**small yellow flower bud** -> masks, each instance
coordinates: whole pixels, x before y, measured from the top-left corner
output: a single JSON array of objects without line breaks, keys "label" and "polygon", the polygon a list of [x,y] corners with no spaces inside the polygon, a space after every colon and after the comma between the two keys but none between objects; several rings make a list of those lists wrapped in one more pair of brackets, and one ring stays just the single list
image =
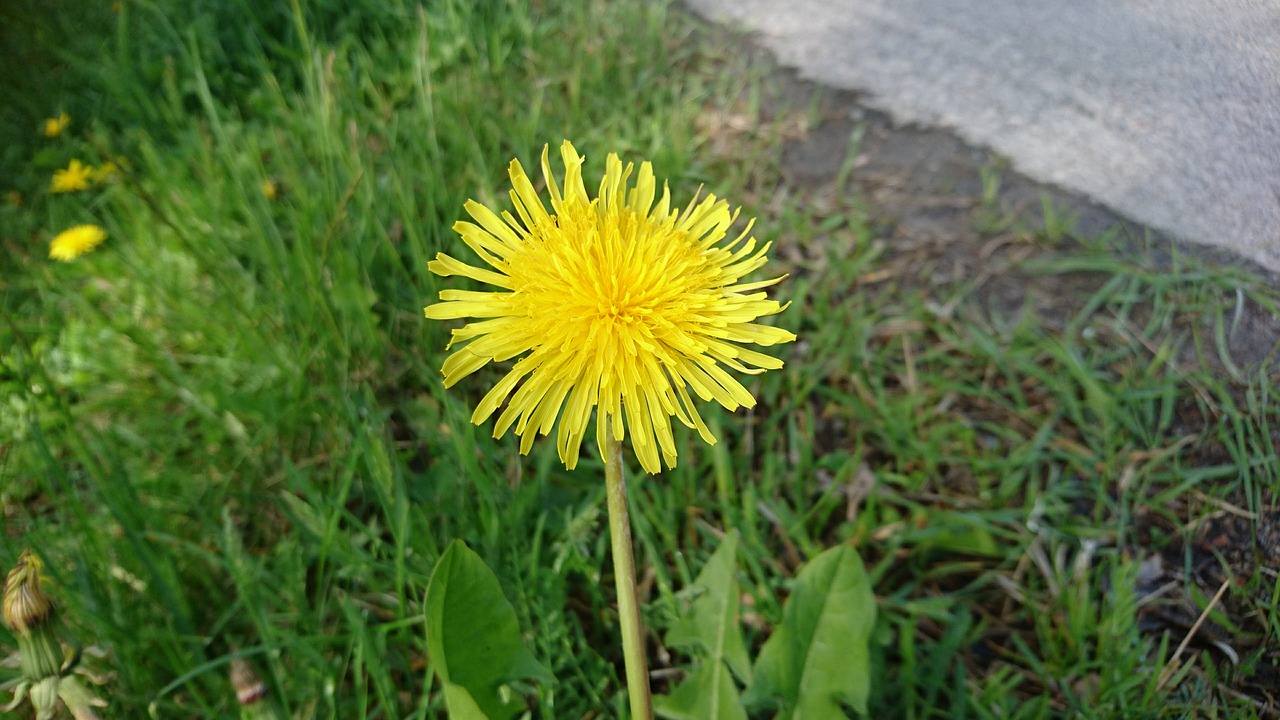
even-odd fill
[{"label": "small yellow flower bud", "polygon": [[44,135],[51,138],[60,136],[70,122],[70,118],[68,114],[63,111],[58,117],[45,119],[43,130]]},{"label": "small yellow flower bud", "polygon": [[101,185],[112,181],[119,173],[119,166],[114,162],[108,161],[92,169],[92,179],[94,184]]}]

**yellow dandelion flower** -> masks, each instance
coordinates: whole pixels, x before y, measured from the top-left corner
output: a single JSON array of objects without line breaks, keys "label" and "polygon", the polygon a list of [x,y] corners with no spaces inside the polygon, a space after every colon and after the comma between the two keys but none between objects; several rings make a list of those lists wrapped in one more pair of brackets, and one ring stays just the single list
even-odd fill
[{"label": "yellow dandelion flower", "polygon": [[70,119],[68,114],[64,112],[55,118],[49,118],[44,121],[43,132],[46,137],[53,138],[60,136],[70,123]]},{"label": "yellow dandelion flower", "polygon": [[93,172],[91,167],[85,165],[76,159],[72,159],[66,169],[56,170],[53,176],[51,187],[51,191],[55,193],[73,192],[87,189]]},{"label": "yellow dandelion flower", "polygon": [[278,196],[279,192],[279,188],[277,183],[271,180],[264,180],[260,187],[262,193],[265,198],[269,200],[275,200]]},{"label": "yellow dandelion flower", "polygon": [[500,288],[501,292],[442,290],[439,302],[425,308],[426,317],[439,320],[467,318],[479,320],[452,331],[451,343],[467,343],[443,362],[444,383],[449,387],[492,361],[518,360],[477,406],[471,420],[480,425],[506,403],[494,427],[495,438],[514,426],[522,453],[528,452],[536,435],[547,435],[559,419],[557,445],[561,460],[572,470],[592,415],[596,413],[596,437],[602,448],[609,434],[620,442],[630,426],[634,452],[647,473],[675,466],[677,454],[670,421],[673,416],[713,445],[715,440],[694,405],[689,390],[705,401],[715,400],[729,410],[754,406],[754,398],[725,368],[752,375],[783,366],[783,361],[738,345],[745,342],[765,346],[795,340],[793,333],[753,321],[786,308],[761,292],[783,277],[742,284],[741,279],[766,263],[767,243],[759,247],[747,228],[735,240],[723,242],[738,213],[717,197],[694,198],[683,211],[672,208],[666,184],[656,205],[657,187],[650,162],[641,163],[634,188],[630,184],[634,167],[610,153],[597,197],[589,198],[583,182],[581,157],[567,140],[559,149],[566,171],[562,186],[557,185],[544,147],[541,165],[552,205],[549,213],[517,159],[509,167],[515,213],[497,213],[472,200],[464,206],[476,223],[460,221],[453,228],[491,270],[468,265],[441,252],[427,267],[438,276],[460,275]]},{"label": "yellow dandelion flower", "polygon": [[73,227],[58,234],[51,242],[49,256],[52,259],[68,262],[79,256],[91,251],[107,238],[107,233],[98,225],[86,224]]},{"label": "yellow dandelion flower", "polygon": [[99,185],[104,184],[112,180],[119,172],[119,166],[114,162],[108,161],[93,169],[92,174],[92,179],[94,183]]}]

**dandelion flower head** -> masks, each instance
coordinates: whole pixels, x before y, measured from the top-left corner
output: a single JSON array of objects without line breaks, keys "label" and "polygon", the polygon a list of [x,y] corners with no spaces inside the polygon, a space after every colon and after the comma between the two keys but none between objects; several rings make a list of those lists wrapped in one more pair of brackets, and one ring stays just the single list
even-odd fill
[{"label": "dandelion flower head", "polygon": [[50,190],[55,193],[73,192],[88,189],[94,171],[92,167],[85,165],[78,159],[72,159],[67,168],[54,171]]},{"label": "dandelion flower head", "polygon": [[747,229],[731,241],[724,241],[738,214],[713,195],[674,209],[665,184],[659,194],[650,162],[641,164],[632,184],[634,167],[610,153],[596,198],[587,195],[582,174],[583,159],[567,140],[559,149],[566,176],[558,186],[544,148],[541,164],[551,204],[549,212],[518,160],[509,166],[514,217],[470,200],[464,207],[475,222],[459,221],[453,228],[490,269],[470,265],[442,253],[427,267],[439,276],[461,275],[500,289],[490,292],[450,289],[440,291],[440,302],[425,308],[426,318],[473,320],[452,333],[451,345],[463,343],[443,364],[447,387],[490,363],[518,358],[508,373],[484,396],[471,417],[479,425],[506,403],[494,426],[494,438],[513,428],[527,454],[536,435],[548,435],[558,420],[557,445],[561,460],[572,470],[591,417],[596,414],[596,436],[602,448],[609,435],[620,442],[630,427],[633,450],[648,473],[675,466],[677,453],[670,421],[673,416],[710,443],[716,443],[689,394],[734,409],[754,406],[754,398],[725,368],[750,375],[782,367],[783,361],[741,346],[745,343],[768,346],[796,339],[792,332],[754,322],[785,308],[762,291],[783,277],[744,283],[741,279],[766,264],[767,243],[760,247]]},{"label": "dandelion flower head", "polygon": [[60,261],[69,262],[79,256],[91,251],[107,238],[107,233],[98,225],[86,224],[70,228],[58,234],[51,242],[49,257]]},{"label": "dandelion flower head", "polygon": [[39,624],[49,617],[54,611],[53,602],[41,587],[43,579],[43,566],[38,557],[29,550],[25,550],[14,567],[8,574],[4,585],[2,613],[6,625],[19,634],[25,634],[30,628]]},{"label": "dandelion flower head", "polygon": [[94,183],[100,185],[110,182],[119,174],[119,167],[114,161],[107,161],[92,170],[92,178]]},{"label": "dandelion flower head", "polygon": [[49,118],[44,121],[43,133],[46,137],[53,138],[60,136],[70,122],[70,118],[68,114],[64,112],[57,117],[53,118]]}]

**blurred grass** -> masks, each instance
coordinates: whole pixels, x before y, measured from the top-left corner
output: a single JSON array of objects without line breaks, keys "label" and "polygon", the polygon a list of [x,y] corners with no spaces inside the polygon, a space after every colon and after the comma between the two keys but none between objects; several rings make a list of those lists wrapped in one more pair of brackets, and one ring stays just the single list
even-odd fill
[{"label": "blurred grass", "polygon": [[[1230,501],[1257,515],[1274,502],[1277,480],[1272,372],[1234,366],[1225,346],[1240,298],[1275,313],[1276,292],[1241,272],[1122,259],[1099,239],[1072,256],[1032,256],[1019,270],[1048,280],[1087,272],[1101,281],[1064,320],[982,307],[970,285],[930,285],[927,266],[905,270],[862,200],[848,195],[834,208],[775,193],[783,131],[760,113],[763,77],[666,2],[257,3],[149,2],[48,7],[22,0],[0,6],[0,49],[28,69],[0,81],[0,191],[20,191],[21,205],[1,204],[0,445],[1,559],[35,546],[43,554],[78,637],[110,649],[114,715],[229,717],[236,712],[226,673],[231,657],[250,657],[284,707],[296,717],[436,717],[443,706],[431,687],[418,607],[433,563],[447,541],[462,537],[493,566],[559,684],[538,690],[542,718],[623,715],[597,460],[567,474],[547,444],[519,459],[511,437],[496,442],[466,420],[486,381],[443,392],[438,371],[449,329],[420,317],[438,289],[425,264],[438,251],[466,253],[450,229],[466,198],[502,205],[506,164],[568,136],[588,156],[587,176],[599,174],[606,151],[653,161],[679,198],[706,189],[745,203],[791,276],[779,293],[795,303],[778,321],[801,336],[784,370],[753,381],[758,407],[736,416],[709,408],[706,419],[723,442],[711,449],[683,436],[678,469],[634,482],[634,517],[652,627],[659,630],[724,527],[741,529],[753,636],[758,644],[778,617],[795,567],[831,543],[853,539],[869,562],[882,603],[872,717],[1167,717],[1258,712],[1222,688],[1245,672],[1210,656],[1172,687],[1156,687],[1177,635],[1142,632],[1141,561],[1189,540],[1193,525]],[[74,157],[96,164],[123,157],[121,177],[82,194],[49,195],[48,175]],[[48,238],[75,222],[101,223],[111,237],[98,251],[65,266],[45,259]],[[1045,204],[1041,242],[1070,236],[1068,218]],[[63,138],[40,138],[41,121],[65,109],[74,122]],[[985,206],[977,221],[1001,233],[1018,223]],[[715,125],[727,108],[753,125],[743,136]],[[1275,579],[1258,570],[1252,580],[1269,596]],[[1253,621],[1274,638],[1275,614]]]}]

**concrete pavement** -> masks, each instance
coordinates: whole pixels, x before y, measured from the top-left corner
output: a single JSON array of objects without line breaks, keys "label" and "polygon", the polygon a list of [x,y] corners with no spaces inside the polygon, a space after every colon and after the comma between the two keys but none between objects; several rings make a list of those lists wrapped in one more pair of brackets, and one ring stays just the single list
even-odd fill
[{"label": "concrete pavement", "polygon": [[949,128],[969,142],[997,150],[1028,176],[1081,193],[1127,217],[1187,241],[1228,248],[1275,271],[1280,271],[1280,4],[1262,0],[1078,0],[1068,3],[1004,0],[684,0],[703,17],[752,30],[782,63],[821,84],[865,92],[864,102],[902,121]]}]

